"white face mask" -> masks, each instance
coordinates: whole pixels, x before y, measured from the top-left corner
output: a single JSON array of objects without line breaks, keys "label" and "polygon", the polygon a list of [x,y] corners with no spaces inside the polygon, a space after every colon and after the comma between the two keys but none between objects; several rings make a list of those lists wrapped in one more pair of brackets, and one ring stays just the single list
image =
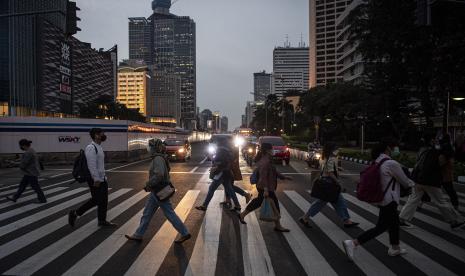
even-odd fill
[{"label": "white face mask", "polygon": [[435,148],[436,150],[440,150],[441,148],[441,146],[437,144],[436,143]]},{"label": "white face mask", "polygon": [[332,153],[334,156],[338,156],[339,150],[334,150],[336,151],[332,151],[334,152]]}]

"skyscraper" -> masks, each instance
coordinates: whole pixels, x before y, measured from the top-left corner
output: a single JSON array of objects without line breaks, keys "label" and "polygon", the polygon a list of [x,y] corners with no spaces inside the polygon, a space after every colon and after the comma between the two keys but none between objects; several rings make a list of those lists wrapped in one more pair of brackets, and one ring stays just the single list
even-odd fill
[{"label": "skyscraper", "polygon": [[262,72],[260,72],[254,73],[254,101],[264,101],[267,96],[271,93],[271,89],[272,85],[271,80],[271,74],[266,72],[264,69]]},{"label": "skyscraper", "polygon": [[338,59],[341,55],[337,50],[339,43],[337,39],[338,32],[341,30],[342,26],[337,26],[336,20],[344,11],[346,6],[350,4],[353,0],[310,0],[309,11],[310,26],[309,27],[309,48],[310,52],[309,59],[309,66],[310,70],[309,83],[310,88],[317,86],[336,82],[343,79],[337,76],[337,71],[342,69],[342,65],[337,63]]},{"label": "skyscraper", "polygon": [[148,68],[142,60],[126,60],[121,62],[118,71],[118,90],[117,101],[132,109],[138,109],[141,114],[147,117],[147,100],[150,76],[148,74]]},{"label": "skyscraper", "polygon": [[273,52],[273,75],[272,77],[273,89],[272,93],[279,93],[286,92],[290,90],[306,91],[308,89],[309,71],[309,48],[300,43],[299,47],[293,47],[288,43],[283,47],[276,47]]},{"label": "skyscraper", "polygon": [[[147,18],[138,17],[129,19],[129,58],[142,58],[147,64],[151,66],[158,76],[167,75],[167,79],[175,79],[176,75],[180,80],[180,102],[178,103],[181,113],[179,125],[189,129],[194,128],[196,119],[196,64],[195,31],[195,22],[190,18],[186,16],[178,16],[170,13],[171,0],[156,0],[152,1],[153,14]],[[155,101],[158,101],[157,93],[163,93],[165,98],[170,92],[159,90],[153,93]],[[152,89],[157,88],[153,84]]]}]

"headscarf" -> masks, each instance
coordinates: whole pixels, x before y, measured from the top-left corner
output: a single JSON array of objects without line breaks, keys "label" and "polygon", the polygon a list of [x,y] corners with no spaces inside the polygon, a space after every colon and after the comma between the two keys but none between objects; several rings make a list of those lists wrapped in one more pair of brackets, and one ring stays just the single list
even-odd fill
[{"label": "headscarf", "polygon": [[163,141],[159,139],[150,139],[149,142],[149,151],[152,156],[159,155],[163,155],[163,150],[164,144],[163,146]]}]

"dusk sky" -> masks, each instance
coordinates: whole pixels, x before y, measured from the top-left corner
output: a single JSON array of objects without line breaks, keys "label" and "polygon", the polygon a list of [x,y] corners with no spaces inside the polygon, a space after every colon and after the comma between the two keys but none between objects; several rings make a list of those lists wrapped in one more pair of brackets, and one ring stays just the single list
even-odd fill
[{"label": "dusk sky", "polygon": [[[247,100],[252,100],[253,82],[253,73],[261,70],[272,71],[272,52],[275,46],[282,46],[288,34],[290,43],[296,46],[303,35],[303,41],[308,45],[308,0],[179,0],[171,7],[171,12],[177,15],[190,16],[196,22],[197,48],[197,104],[201,110],[208,108],[214,111],[219,111],[229,118],[229,129],[231,130],[240,125],[241,119]],[[118,43],[118,49],[119,61],[128,57],[128,17],[148,17],[151,13],[151,0],[76,0],[81,11],[77,12],[82,21],[77,23],[82,30],[76,35],[80,40],[91,43],[94,48],[108,48]]]}]

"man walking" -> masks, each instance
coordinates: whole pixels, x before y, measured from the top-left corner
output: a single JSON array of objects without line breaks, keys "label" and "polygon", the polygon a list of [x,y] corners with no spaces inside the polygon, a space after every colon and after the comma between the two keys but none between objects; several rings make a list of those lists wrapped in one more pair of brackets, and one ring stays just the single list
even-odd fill
[{"label": "man walking", "polygon": [[93,141],[85,148],[85,154],[91,178],[88,179],[88,184],[90,189],[91,199],[82,205],[76,210],[70,211],[68,219],[70,226],[74,227],[76,219],[87,211],[95,206],[98,208],[98,225],[102,227],[114,227],[117,225],[106,220],[108,199],[108,185],[105,174],[104,161],[104,152],[101,143],[105,141],[107,137],[102,129],[98,128],[92,128],[90,131],[90,135]]},{"label": "man walking", "polygon": [[19,167],[22,173],[23,173],[23,177],[20,183],[17,191],[15,195],[11,197],[6,198],[11,201],[16,202],[21,195],[24,191],[27,185],[31,185],[32,189],[37,193],[38,199],[40,203],[45,203],[47,202],[44,194],[39,185],[38,180],[38,176],[40,175],[39,168],[39,162],[38,157],[35,151],[31,146],[32,141],[25,139],[21,139],[19,142],[20,149],[24,151]]}]

